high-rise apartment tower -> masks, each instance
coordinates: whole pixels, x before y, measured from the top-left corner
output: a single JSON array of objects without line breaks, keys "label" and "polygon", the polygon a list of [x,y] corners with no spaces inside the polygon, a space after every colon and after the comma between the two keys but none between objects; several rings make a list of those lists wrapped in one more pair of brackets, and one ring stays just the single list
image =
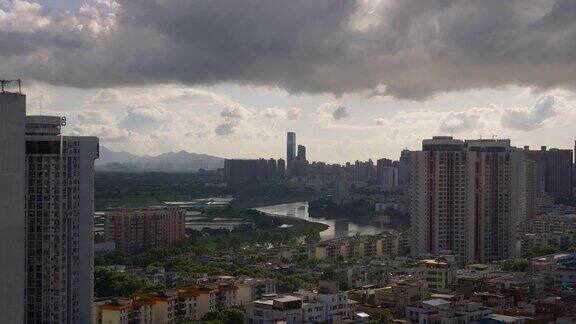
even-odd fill
[{"label": "high-rise apartment tower", "polygon": [[463,141],[447,136],[440,136],[423,141],[422,150],[411,152],[411,220],[413,245],[412,250],[413,254],[450,252],[459,256],[461,262],[498,260],[515,256],[516,226],[526,213],[526,165],[523,151],[510,146],[509,140],[479,140]]},{"label": "high-rise apartment tower", "polygon": [[25,166],[26,182],[26,278],[26,322],[31,323],[90,323],[93,294],[93,254],[94,171],[94,161],[98,156],[98,138],[92,137],[62,136],[61,127],[65,125],[65,118],[53,116],[26,116]]},{"label": "high-rise apartment tower", "polygon": [[0,258],[2,265],[0,272],[0,323],[24,323],[25,283],[25,197],[25,174],[24,165],[25,157],[24,152],[26,97],[19,93],[12,93],[1,91],[0,96],[0,221]]}]

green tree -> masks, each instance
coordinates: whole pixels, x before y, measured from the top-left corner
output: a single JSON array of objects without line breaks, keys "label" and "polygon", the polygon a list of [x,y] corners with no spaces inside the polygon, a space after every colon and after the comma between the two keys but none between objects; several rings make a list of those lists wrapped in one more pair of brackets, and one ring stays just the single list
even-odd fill
[{"label": "green tree", "polygon": [[244,314],[243,310],[236,308],[232,308],[219,311],[217,310],[206,313],[202,318],[202,323],[221,324],[231,324],[242,323],[244,320]]},{"label": "green tree", "polygon": [[503,262],[502,263],[502,267],[501,265],[502,270],[507,271],[524,272],[528,271],[528,270],[530,266],[530,262],[528,260],[522,259],[518,259],[520,260],[507,260]]},{"label": "green tree", "polygon": [[146,292],[164,289],[163,285],[156,285],[146,278],[138,277],[115,271],[97,268],[94,273],[94,289],[96,297],[130,297],[135,292]]}]

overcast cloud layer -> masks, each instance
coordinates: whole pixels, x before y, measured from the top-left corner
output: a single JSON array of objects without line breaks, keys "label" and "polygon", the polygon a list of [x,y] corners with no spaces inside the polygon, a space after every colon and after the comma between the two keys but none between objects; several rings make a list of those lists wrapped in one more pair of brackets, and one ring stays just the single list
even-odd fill
[{"label": "overcast cloud layer", "polygon": [[[438,93],[477,88],[493,88],[510,84],[545,89],[560,87],[576,89],[576,0],[375,0],[371,1],[335,0],[134,0],[104,1],[100,0],[73,12],[49,9],[32,2],[18,1],[0,4],[0,69],[5,77],[22,77],[59,85],[86,88],[181,82],[190,85],[225,83],[254,84],[280,88],[292,92],[341,94],[358,91],[370,95],[390,95],[397,98],[422,100]],[[235,127],[230,123],[221,132],[229,132]]]}]

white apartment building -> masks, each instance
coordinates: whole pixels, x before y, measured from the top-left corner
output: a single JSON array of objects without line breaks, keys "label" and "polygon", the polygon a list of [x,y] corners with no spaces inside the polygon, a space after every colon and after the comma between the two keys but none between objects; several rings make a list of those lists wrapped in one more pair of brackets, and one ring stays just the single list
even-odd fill
[{"label": "white apartment building", "polygon": [[19,93],[12,93],[1,91],[0,96],[0,184],[0,223],[0,259],[3,265],[0,275],[0,323],[24,323],[25,281],[25,213],[24,209],[25,203],[25,179],[24,164],[25,156],[24,147],[25,129],[26,97]]},{"label": "white apartment building", "polygon": [[267,294],[261,299],[252,302],[246,305],[245,322],[262,324],[267,323],[341,323],[348,317],[348,305],[347,292],[343,292],[338,289],[338,283],[334,281],[320,281],[318,291],[313,291],[301,290],[295,294],[285,295]]},{"label": "white apartment building", "polygon": [[237,304],[241,306],[246,305],[255,300],[261,299],[265,295],[276,294],[276,282],[274,279],[260,278],[244,278],[235,283],[238,288],[236,295]]},{"label": "white apartment building", "polygon": [[245,323],[267,324],[276,323],[296,324],[303,323],[303,310],[302,308],[303,302],[302,298],[294,296],[287,295],[285,296],[276,296],[252,302],[246,306],[245,319]]},{"label": "white apartment building", "polygon": [[302,305],[303,313],[303,321],[309,323],[322,323],[326,321],[326,306],[323,302],[316,300],[305,300]]},{"label": "white apartment building", "polygon": [[28,323],[56,322],[61,323],[89,323],[91,318],[93,291],[93,220],[94,198],[94,161],[98,156],[98,139],[94,137],[61,136],[61,126],[65,125],[65,119],[53,116],[26,116],[26,157],[25,161],[26,187],[26,277],[26,319]]},{"label": "white apartment building", "polygon": [[554,254],[537,257],[531,259],[531,268],[534,273],[540,275],[553,282],[554,286],[559,288],[572,287],[576,284],[576,253],[556,253]]},{"label": "white apartment building", "polygon": [[510,140],[477,140],[465,141],[454,139],[450,136],[439,136],[422,141],[422,151],[411,151],[411,216],[412,250],[413,255],[426,253],[437,254],[448,251],[458,256],[462,264],[475,260],[488,261],[504,259],[516,255],[516,228],[519,221],[525,217],[526,207],[526,160],[522,151],[510,146]]},{"label": "white apartment building", "polygon": [[246,306],[245,323],[255,323],[259,324],[274,323],[287,323],[291,324],[310,323],[342,323],[347,316],[347,301],[346,292],[340,292],[333,294],[324,294],[308,292],[300,292],[296,294],[286,295],[272,295],[266,296],[262,299],[251,302]]},{"label": "white apartment building", "polygon": [[478,323],[480,319],[493,313],[492,311],[482,306],[483,303],[466,301],[451,302],[443,299],[431,299],[418,302],[412,305],[406,306],[406,318],[412,323],[418,323],[422,324],[433,323],[458,324],[469,324]]}]

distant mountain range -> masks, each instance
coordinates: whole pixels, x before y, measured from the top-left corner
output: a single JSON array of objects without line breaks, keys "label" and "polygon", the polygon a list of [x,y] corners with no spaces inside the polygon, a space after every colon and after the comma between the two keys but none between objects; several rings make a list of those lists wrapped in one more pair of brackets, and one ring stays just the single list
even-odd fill
[{"label": "distant mountain range", "polygon": [[118,152],[113,151],[103,146],[100,146],[100,158],[96,160],[96,170],[139,171],[181,172],[197,171],[200,169],[211,170],[215,170],[224,166],[224,159],[222,158],[203,154],[191,153],[185,151],[164,153],[159,155],[153,156],[147,155],[141,156],[132,154],[124,151]]}]

